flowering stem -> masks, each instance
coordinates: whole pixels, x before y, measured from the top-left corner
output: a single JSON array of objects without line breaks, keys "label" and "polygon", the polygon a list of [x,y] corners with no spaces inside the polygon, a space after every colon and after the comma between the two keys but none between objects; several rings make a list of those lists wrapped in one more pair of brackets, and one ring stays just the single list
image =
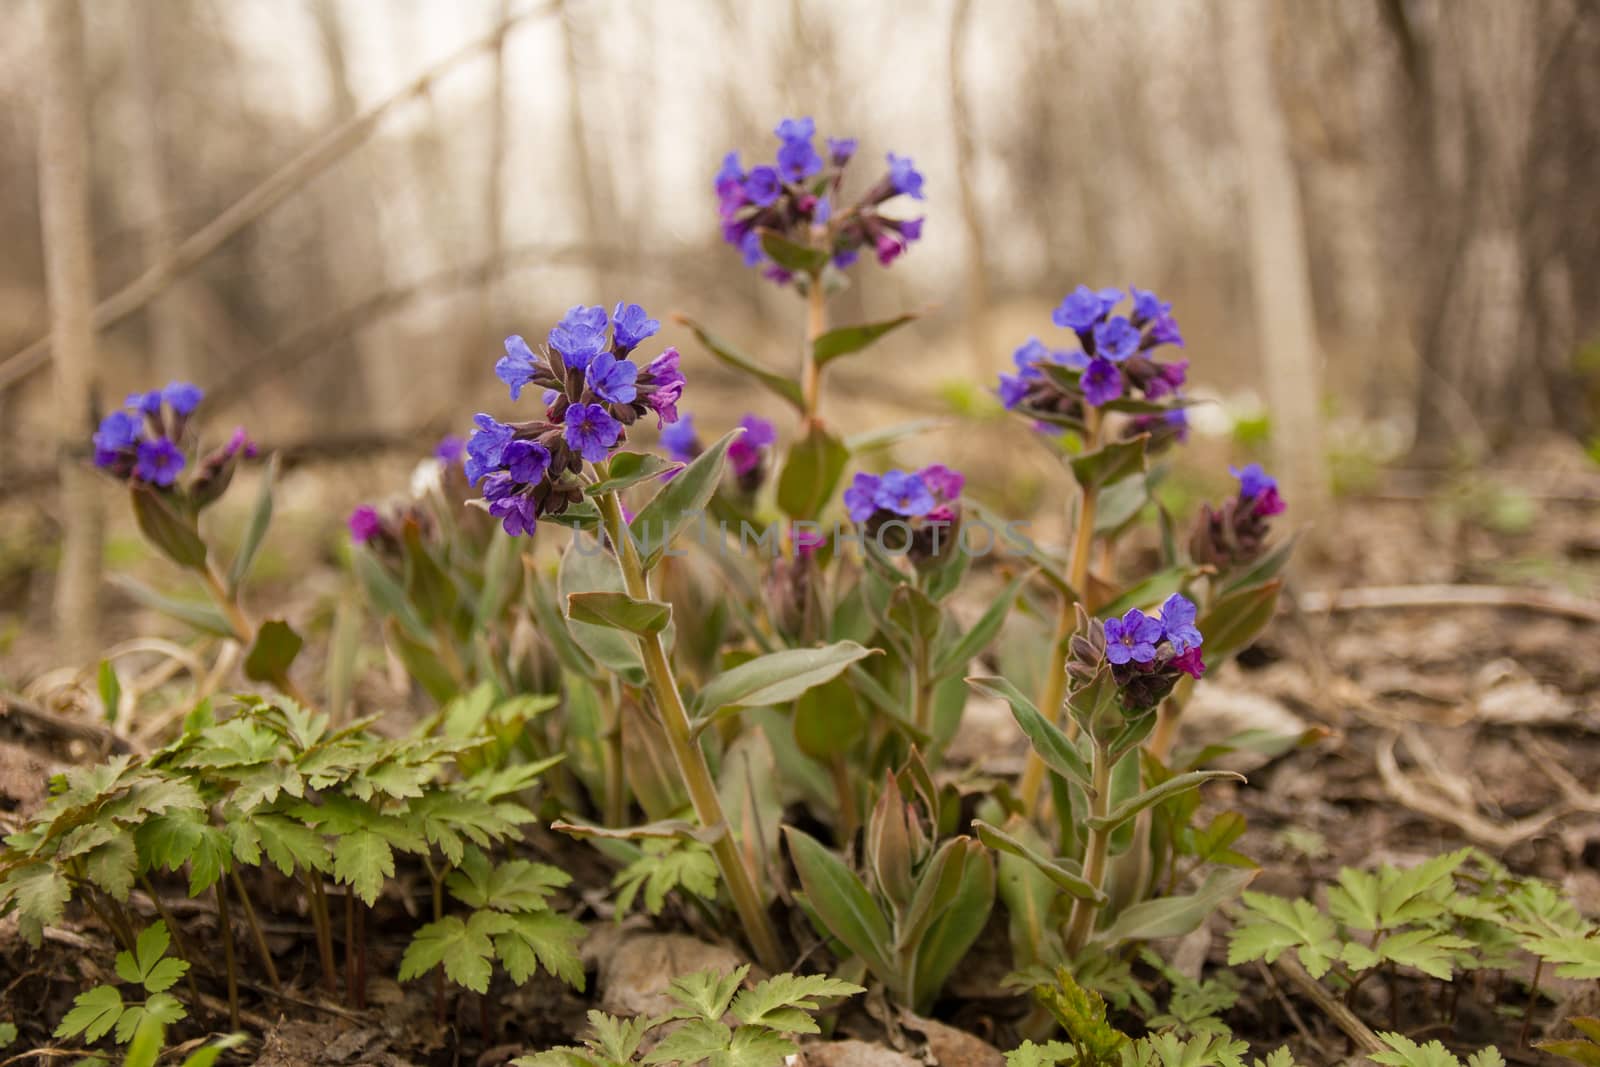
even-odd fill
[{"label": "flowering stem", "polygon": [[[1108,747],[1097,738],[1092,755],[1092,791],[1089,799],[1091,817],[1103,818],[1109,813],[1111,762]],[[1093,928],[1099,904],[1090,900],[1075,898],[1065,937],[1065,947],[1069,958],[1075,958],[1082,950]],[[1101,890],[1105,874],[1110,833],[1106,829],[1090,828],[1083,868],[1084,881]]]},{"label": "flowering stem", "polygon": [[808,291],[808,326],[802,366],[802,391],[805,420],[808,426],[816,422],[820,403],[820,368],[815,361],[814,350],[815,343],[828,329],[826,295],[820,271],[811,275]]},{"label": "flowering stem", "polygon": [[[1054,721],[1060,717],[1065,694],[1067,642],[1075,624],[1075,601],[1064,594],[1060,597],[1056,625],[1048,652],[1047,670],[1037,707],[1041,714]],[[1086,486],[1081,488],[1072,554],[1069,561],[1068,583],[1073,593],[1087,604],[1089,566],[1094,540],[1094,528],[1097,505],[1097,490]],[[1019,789],[1024,811],[1035,812],[1040,802],[1046,767],[1038,753],[1030,748]],[[1091,452],[1099,446],[1101,415],[1099,409],[1089,406],[1086,415],[1084,452]],[[1068,722],[1069,734],[1075,732],[1073,723]]]},{"label": "flowering stem", "polygon": [[932,733],[932,704],[930,688],[927,682],[927,651],[925,642],[918,640],[915,644],[910,670],[909,683],[911,691],[912,709],[912,724],[918,732],[926,736]]},{"label": "flowering stem", "polygon": [[[775,974],[785,970],[785,961],[775,929],[761,899],[754,876],[734,838],[702,750],[692,735],[691,723],[658,632],[637,637],[649,684],[672,755],[686,786],[699,824],[710,833],[712,852],[760,965]],[[603,493],[597,499],[604,526],[614,548],[628,595],[636,600],[651,600],[648,578],[633,541],[626,532],[616,493]]]}]

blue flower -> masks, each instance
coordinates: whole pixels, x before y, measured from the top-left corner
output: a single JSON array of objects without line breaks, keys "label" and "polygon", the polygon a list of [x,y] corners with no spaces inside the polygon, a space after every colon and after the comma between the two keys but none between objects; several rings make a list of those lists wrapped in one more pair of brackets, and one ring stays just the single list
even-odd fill
[{"label": "blue flower", "polygon": [[923,189],[924,179],[923,175],[915,169],[913,161],[908,157],[902,157],[890,152],[887,156],[890,170],[889,181],[896,192],[920,200],[924,199]]},{"label": "blue flower", "polygon": [[847,164],[857,150],[858,142],[855,138],[837,138],[828,137],[827,142],[830,160],[833,164],[841,167]]},{"label": "blue flower", "polygon": [[1135,324],[1140,325],[1159,319],[1169,314],[1172,308],[1171,303],[1162,301],[1152,292],[1135,287],[1129,287],[1133,298],[1132,318]]},{"label": "blue flower", "polygon": [[1130,610],[1120,619],[1114,617],[1105,621],[1106,657],[1112,664],[1121,665],[1129,662],[1150,663],[1156,658],[1155,644],[1163,637],[1163,629],[1160,621],[1147,615],[1135,608]]},{"label": "blue flower", "polygon": [[876,497],[880,486],[880,478],[861,471],[855,475],[851,485],[842,496],[850,519],[859,524],[866,521],[877,511]]},{"label": "blue flower", "polygon": [[920,240],[925,219],[920,217],[915,219],[901,220],[896,224],[902,236],[908,244]]},{"label": "blue flower", "polygon": [[799,141],[809,141],[815,136],[815,122],[810,116],[797,118],[786,118],[780,121],[774,132],[783,142],[788,143]]},{"label": "blue flower", "polygon": [[645,406],[656,413],[659,426],[676,422],[678,418],[676,404],[680,399],[687,380],[679,368],[680,354],[676,347],[669,347],[644,367],[637,380]]},{"label": "blue flower", "polygon": [[824,162],[813,146],[810,139],[787,141],[778,151],[776,161],[779,169],[785,177],[792,181],[801,181],[820,172]]},{"label": "blue flower", "polygon": [[488,414],[480,413],[475,416],[476,429],[471,435],[466,445],[468,458],[465,467],[465,474],[470,484],[475,485],[487,474],[501,466],[504,453],[516,434],[513,427],[499,422]]},{"label": "blue flower", "polygon": [[774,167],[764,165],[753,168],[744,185],[745,194],[750,201],[761,207],[767,207],[774,203],[782,193],[782,181],[778,171]]},{"label": "blue flower", "polygon": [[1139,331],[1123,316],[1116,316],[1107,321],[1096,325],[1093,329],[1096,353],[1117,363],[1138,352],[1141,339]]},{"label": "blue flower", "polygon": [[1106,359],[1098,357],[1091,361],[1081,378],[1081,385],[1085,400],[1091,405],[1098,407],[1118,398],[1123,394],[1123,383],[1121,373],[1115,364]]},{"label": "blue flower", "polygon": [[914,517],[923,515],[935,507],[937,503],[926,485],[918,475],[892,469],[883,475],[873,500],[878,506],[902,516]]},{"label": "blue flower", "polygon": [[512,536],[531,534],[535,531],[539,507],[532,497],[522,493],[515,493],[490,502],[489,511],[491,515],[502,520],[502,528]]},{"label": "blue flower", "polygon": [[497,361],[494,369],[497,377],[510,388],[510,395],[513,400],[519,399],[522,388],[527,385],[538,371],[538,360],[521,335],[511,335],[504,340],[506,355]]},{"label": "blue flower", "polygon": [[740,164],[739,153],[735,151],[730,151],[725,155],[722,165],[714,179],[715,190],[720,194],[725,194],[731,189],[736,188],[744,181],[745,176]]},{"label": "blue flower", "polygon": [[1050,350],[1036,337],[1030,337],[1027,341],[1013,351],[1013,360],[1023,378],[1038,378],[1043,375],[1036,365],[1050,357]]},{"label": "blue flower", "polygon": [[618,359],[608,351],[595,356],[588,365],[586,372],[586,380],[589,388],[602,399],[612,403],[625,404],[632,402],[637,394],[635,383],[639,369],[626,359]]},{"label": "blue flower", "polygon": [[112,412],[104,417],[92,439],[97,452],[97,463],[99,452],[115,452],[134,447],[142,435],[143,423],[138,417],[125,411],[118,410]]},{"label": "blue flower", "polygon": [[452,434],[446,434],[438,443],[434,452],[435,457],[448,466],[462,461],[465,453],[465,440],[458,435]]},{"label": "blue flower", "polygon": [[192,383],[182,382],[171,382],[161,392],[161,398],[178,416],[188,416],[197,408],[204,395],[203,391]]},{"label": "blue flower", "polygon": [[830,221],[832,214],[832,208],[829,196],[824,196],[818,199],[812,211],[811,221],[815,225],[824,226]]},{"label": "blue flower", "polygon": [[834,254],[832,261],[836,269],[845,270],[854,264],[859,258],[859,250],[853,249],[841,249]]},{"label": "blue flower", "polygon": [[660,437],[661,444],[671,458],[679,462],[688,463],[698,456],[704,449],[693,426],[693,416],[685,413],[674,423],[662,430]]},{"label": "blue flower", "polygon": [[1105,312],[1100,296],[1085,285],[1080,285],[1062,301],[1052,314],[1052,321],[1058,326],[1081,332],[1088,332],[1098,322]]},{"label": "blue flower", "polygon": [[521,484],[535,484],[543,479],[549,468],[552,458],[548,450],[537,442],[526,440],[514,440],[506,447],[502,456],[502,462],[512,479]]},{"label": "blue flower", "polygon": [[1267,474],[1259,463],[1252,463],[1242,468],[1230,467],[1230,473],[1240,481],[1240,496],[1247,499],[1252,499],[1261,495],[1268,490],[1277,489],[1277,481]]},{"label": "blue flower", "polygon": [[596,463],[604,461],[621,434],[622,425],[607,412],[603,406],[595,404],[576,403],[567,408],[564,419],[565,428],[564,437],[566,444],[589,462]]},{"label": "blue flower", "polygon": [[998,395],[1004,407],[1008,410],[1014,409],[1024,397],[1028,388],[1028,382],[1023,375],[1007,375],[1001,374],[999,380]]},{"label": "blue flower", "polygon": [[1146,347],[1153,347],[1165,344],[1184,346],[1184,340],[1174,318],[1169,314],[1164,314],[1153,321],[1147,336]]},{"label": "blue flower", "polygon": [[1167,639],[1172,645],[1174,651],[1180,653],[1200,646],[1203,642],[1203,637],[1195,624],[1197,610],[1195,604],[1180,594],[1174,593],[1164,602],[1160,610],[1161,624]]},{"label": "blue flower", "polygon": [[186,458],[173,442],[164,437],[149,441],[141,441],[137,447],[137,461],[134,471],[135,476],[142,481],[164,487],[171,486],[186,463]]},{"label": "blue flower", "polygon": [[620,352],[630,350],[658,332],[660,328],[660,321],[650,317],[641,305],[619,302],[612,315],[613,335],[616,349]]},{"label": "blue flower", "polygon": [[738,243],[746,266],[755,266],[764,260],[765,254],[758,234],[752,230],[745,233]]},{"label": "blue flower", "polygon": [[548,335],[549,344],[560,354],[568,367],[584,369],[593,358],[608,347],[605,332],[608,322],[604,308],[578,305],[570,309]]}]

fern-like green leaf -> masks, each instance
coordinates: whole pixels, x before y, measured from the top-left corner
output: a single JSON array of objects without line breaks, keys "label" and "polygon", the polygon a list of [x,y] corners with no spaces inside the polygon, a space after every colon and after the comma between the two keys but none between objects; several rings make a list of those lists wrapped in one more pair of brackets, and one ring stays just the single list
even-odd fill
[{"label": "fern-like green leaf", "polygon": [[115,986],[99,985],[77,995],[74,1000],[74,1005],[63,1018],[54,1033],[57,1038],[70,1038],[81,1034],[85,1041],[92,1043],[111,1031],[124,1011],[124,1004],[120,993]]},{"label": "fern-like green leaf", "polygon": [[586,933],[581,923],[547,910],[508,916],[510,925],[494,937],[495,949],[509,976],[519,985],[524,983],[541,967],[581,992],[585,987],[585,972],[578,949]]},{"label": "fern-like green leaf", "polygon": [[818,998],[850,996],[865,992],[864,988],[848,982],[819,975],[801,976],[783,974],[761,982],[751,989],[739,992],[730,1007],[734,1015],[741,1023],[787,1033],[819,1034],[820,1029],[810,1014],[818,1009]]},{"label": "fern-like green leaf", "polygon": [[1258,959],[1272,964],[1288,949],[1295,949],[1300,962],[1313,977],[1321,977],[1341,955],[1342,946],[1334,922],[1305,899],[1290,900],[1260,893],[1246,892],[1241,895],[1245,910],[1235,928],[1230,934],[1228,964],[1232,966]]}]

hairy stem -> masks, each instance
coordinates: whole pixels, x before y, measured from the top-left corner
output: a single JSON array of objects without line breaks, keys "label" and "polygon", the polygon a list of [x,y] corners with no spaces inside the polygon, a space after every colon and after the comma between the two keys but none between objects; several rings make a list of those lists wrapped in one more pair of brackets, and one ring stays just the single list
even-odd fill
[{"label": "hairy stem", "polygon": [[230,912],[225,882],[219,878],[214,886],[218,910],[218,922],[224,955],[230,1026],[237,1031],[239,1026],[238,980]]},{"label": "hairy stem", "polygon": [[[1109,813],[1111,765],[1109,750],[1103,742],[1095,740],[1092,756],[1092,794],[1089,799],[1091,817],[1103,818]],[[1094,926],[1094,921],[1100,905],[1092,900],[1075,899],[1065,937],[1067,955],[1073,959],[1082,951]],[[1098,828],[1090,828],[1083,868],[1083,879],[1098,890],[1103,890],[1110,831]]]},{"label": "hairy stem", "polygon": [[[659,634],[640,635],[638,642],[649,684],[674,761],[687,788],[697,820],[712,836],[710,847],[759,963],[773,974],[785,970],[785,961],[777,934],[764,905],[753,873],[735,841],[704,755],[692,733],[692,725]],[[605,528],[614,548],[628,595],[637,600],[651,600],[648,578],[634,544],[624,528],[620,505],[614,493],[603,493],[597,498]]]},{"label": "hairy stem", "polygon": [[610,690],[609,712],[610,718],[605,735],[604,796],[604,822],[608,827],[621,827],[626,823],[628,811],[628,797],[625,773],[624,722],[620,690],[613,680]]},{"label": "hairy stem", "polygon": [[821,370],[814,359],[814,343],[828,330],[827,297],[820,272],[811,275],[808,293],[808,317],[807,334],[802,363],[802,390],[805,422],[809,425],[817,421],[820,404]]},{"label": "hairy stem", "polygon": [[[1068,641],[1076,622],[1075,601],[1063,593],[1059,599],[1057,622],[1049,649],[1046,672],[1036,706],[1042,715],[1054,722],[1061,717],[1066,688],[1065,662]],[[1092,607],[1088,589],[1088,580],[1097,506],[1097,489],[1081,486],[1072,551],[1069,561],[1068,582],[1073,594]],[[1037,752],[1030,748],[1019,789],[1024,811],[1037,814],[1046,795],[1043,790],[1046,767]],[[1100,445],[1101,415],[1097,408],[1088,407],[1085,424],[1084,451],[1091,452]],[[1070,734],[1075,733],[1075,725],[1069,722],[1067,728]]]}]

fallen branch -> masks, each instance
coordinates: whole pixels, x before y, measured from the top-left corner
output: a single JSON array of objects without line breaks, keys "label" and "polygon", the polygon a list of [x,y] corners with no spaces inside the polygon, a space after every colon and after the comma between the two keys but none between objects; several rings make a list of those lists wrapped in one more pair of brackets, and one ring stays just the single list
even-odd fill
[{"label": "fallen branch", "polygon": [[[175,279],[205,259],[227,241],[364,142],[385,116],[401,104],[430,93],[434,82],[481,53],[495,52],[509,29],[530,18],[553,12],[555,4],[543,3],[508,17],[487,35],[471,43],[414,79],[396,93],[328,132],[274,172],[127,285],[94,308],[93,327],[98,332],[143,308]],[[0,364],[0,391],[11,386],[47,364],[51,357],[51,336],[46,333]]]},{"label": "fallen branch", "polygon": [[1291,610],[1311,613],[1336,613],[1349,611],[1441,607],[1485,607],[1533,610],[1591,622],[1600,622],[1600,601],[1559,592],[1520,587],[1436,584],[1408,586],[1385,586],[1345,589],[1331,592],[1313,591],[1299,593]]},{"label": "fallen branch", "polygon": [[1283,954],[1273,965],[1280,975],[1310,1000],[1342,1031],[1349,1037],[1362,1052],[1370,1054],[1385,1051],[1388,1047],[1348,1007],[1308,973],[1300,963],[1289,954]]}]

